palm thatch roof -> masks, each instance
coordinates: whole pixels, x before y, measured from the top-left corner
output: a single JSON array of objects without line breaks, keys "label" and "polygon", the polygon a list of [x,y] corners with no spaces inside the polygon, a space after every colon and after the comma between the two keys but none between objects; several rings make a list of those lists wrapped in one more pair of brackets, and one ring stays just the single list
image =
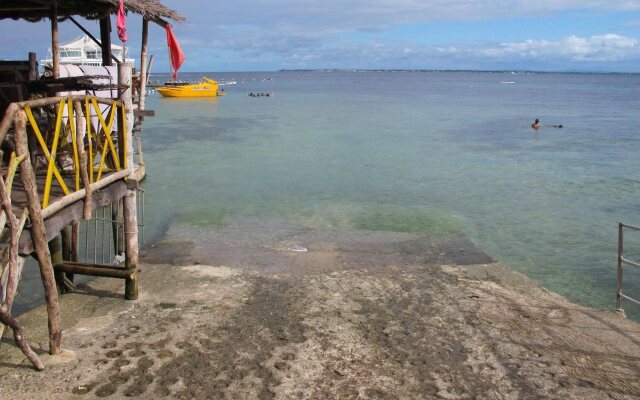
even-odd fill
[{"label": "palm thatch roof", "polygon": [[[57,11],[59,20],[63,20],[70,16],[80,16],[89,19],[98,19],[110,14],[116,13],[119,0],[0,0],[0,19],[21,19],[33,22],[50,18],[53,3],[57,1]],[[162,4],[157,0],[124,0],[124,6],[127,11],[139,14],[148,19],[154,21],[165,19],[180,21],[184,20],[183,16]]]}]

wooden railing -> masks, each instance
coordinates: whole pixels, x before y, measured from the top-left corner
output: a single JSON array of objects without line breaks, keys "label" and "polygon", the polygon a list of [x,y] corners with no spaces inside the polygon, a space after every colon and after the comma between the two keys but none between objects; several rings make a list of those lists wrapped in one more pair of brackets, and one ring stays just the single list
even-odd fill
[{"label": "wooden railing", "polygon": [[640,305],[640,298],[634,298],[624,293],[623,292],[623,270],[625,265],[636,268],[640,268],[640,263],[626,258],[624,256],[624,229],[637,232],[640,231],[640,227],[630,225],[621,223],[618,223],[618,243],[616,285],[616,310],[622,310],[622,301],[623,299],[631,302],[637,305]]},{"label": "wooden railing", "polygon": [[[125,132],[127,121],[123,103],[116,100],[85,96],[73,96],[66,98],[50,98],[45,101],[39,101],[21,103],[28,119],[30,129],[36,137],[42,153],[46,158],[47,164],[46,180],[43,192],[42,207],[46,209],[49,205],[53,178],[67,196],[72,194],[60,171],[56,157],[62,142],[72,156],[71,169],[75,175],[74,184],[75,192],[85,188],[90,188],[91,184],[101,181],[110,172],[121,172],[128,169],[127,160],[125,156],[128,144],[126,135],[121,135],[118,131]],[[45,140],[33,111],[43,113],[42,108],[56,106],[55,122],[50,128],[49,140]],[[116,119],[120,122],[120,130],[115,130]],[[116,118],[116,113],[121,117]],[[100,106],[104,105],[104,111]],[[65,166],[67,173],[69,168]]]},{"label": "wooden railing", "polygon": [[[83,218],[91,219],[92,193],[118,180],[125,179],[131,174],[127,160],[127,111],[122,101],[88,96],[71,96],[46,98],[10,104],[0,125],[0,143],[13,150],[9,163],[2,170],[5,177],[0,177],[0,230],[4,229],[7,220],[10,231],[10,242],[8,247],[0,250],[8,254],[9,263],[0,266],[0,322],[13,328],[15,341],[35,367],[42,370],[42,364],[25,340],[20,324],[11,314],[11,307],[22,268],[22,260],[18,254],[19,239],[28,215],[31,223],[31,235],[45,290],[49,324],[50,354],[60,353],[62,335],[56,286],[50,252],[47,243],[44,220],[71,204],[84,199]],[[18,169],[26,199],[26,204],[18,217],[11,196],[11,186]],[[54,186],[58,186],[64,195],[54,196]],[[62,165],[65,157],[72,159],[70,165]],[[43,157],[45,161],[41,167],[38,162]],[[0,150],[0,163],[4,159]],[[44,182],[37,178],[44,176]]]}]

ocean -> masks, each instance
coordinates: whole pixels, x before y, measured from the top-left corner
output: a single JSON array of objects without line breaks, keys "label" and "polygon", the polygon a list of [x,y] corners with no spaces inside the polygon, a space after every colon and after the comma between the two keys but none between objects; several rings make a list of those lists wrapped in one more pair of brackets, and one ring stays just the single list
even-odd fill
[{"label": "ocean", "polygon": [[[147,108],[155,110],[157,116],[146,119],[142,135],[147,172],[145,230],[146,246],[160,239],[174,225],[216,229],[238,218],[293,220],[312,229],[338,225],[363,230],[406,232],[459,232],[494,259],[508,265],[579,304],[605,309],[615,308],[615,281],[618,221],[640,226],[640,141],[637,123],[640,119],[640,74],[569,74],[505,72],[439,72],[284,71],[278,72],[181,74],[182,79],[212,78],[238,83],[222,86],[227,96],[207,99],[165,99],[154,93],[147,99]],[[640,232],[626,235],[626,255],[640,261]],[[625,271],[625,290],[640,297],[640,271]],[[627,313],[637,318],[636,306],[626,302]],[[529,125],[538,117],[543,127],[534,131]],[[274,96],[250,97],[250,93],[270,93]],[[167,77],[154,74],[153,80]]]}]

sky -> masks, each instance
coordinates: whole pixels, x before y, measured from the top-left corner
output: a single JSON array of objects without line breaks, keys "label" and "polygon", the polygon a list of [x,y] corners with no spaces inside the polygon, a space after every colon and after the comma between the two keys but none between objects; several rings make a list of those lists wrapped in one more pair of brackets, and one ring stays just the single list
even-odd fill
[{"label": "sky", "polygon": [[[313,0],[241,0],[221,2],[206,0],[161,0],[164,4],[185,16],[187,21],[174,24],[173,29],[186,56],[182,72],[225,71],[270,71],[284,69],[449,69],[605,72],[640,72],[640,0]],[[46,58],[50,44],[49,22],[31,23],[1,20],[0,57],[6,59],[26,59],[26,51],[36,51],[39,58]],[[150,31],[150,53],[155,55],[154,72],[168,72],[169,67],[164,29],[152,24]],[[130,55],[139,60],[141,20],[131,13],[127,19]],[[83,35],[70,21],[60,24],[60,42],[69,41]],[[99,36],[98,22],[82,20],[85,27]],[[118,43],[114,22],[113,42]]]}]

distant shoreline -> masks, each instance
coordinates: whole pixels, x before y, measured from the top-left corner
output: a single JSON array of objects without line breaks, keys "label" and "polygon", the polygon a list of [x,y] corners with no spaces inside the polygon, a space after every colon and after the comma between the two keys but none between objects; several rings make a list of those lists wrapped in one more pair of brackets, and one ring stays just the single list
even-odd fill
[{"label": "distant shoreline", "polygon": [[[184,71],[180,74],[227,73],[265,73],[288,72],[357,72],[411,72],[430,73],[434,72],[453,73],[504,73],[527,74],[572,74],[595,75],[640,75],[640,72],[618,72],[596,71],[554,71],[532,70],[485,70],[463,69],[349,69],[347,68],[343,69],[320,68],[316,69],[285,69],[257,71]],[[155,72],[150,75],[167,75],[172,74],[169,72]]]}]

